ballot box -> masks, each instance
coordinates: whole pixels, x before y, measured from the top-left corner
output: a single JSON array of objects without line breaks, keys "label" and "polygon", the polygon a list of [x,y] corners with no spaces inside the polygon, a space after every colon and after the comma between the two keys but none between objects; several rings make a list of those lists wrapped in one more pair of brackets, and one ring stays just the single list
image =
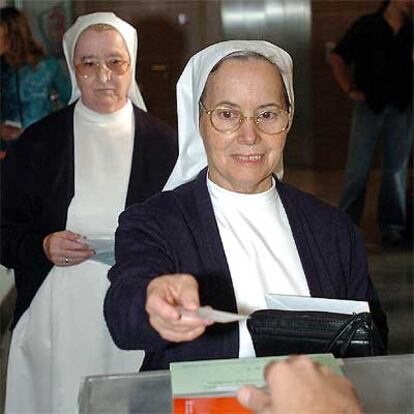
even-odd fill
[{"label": "ballot box", "polygon": [[[135,413],[139,414],[164,413],[171,413],[172,407],[172,401],[170,372],[166,370],[131,374],[118,374],[102,376],[90,376],[85,378],[80,387],[79,398],[79,412],[83,413],[118,414]],[[359,394],[363,407],[364,413],[414,413],[414,354],[373,357],[349,358],[340,361],[344,374],[353,382]]]}]

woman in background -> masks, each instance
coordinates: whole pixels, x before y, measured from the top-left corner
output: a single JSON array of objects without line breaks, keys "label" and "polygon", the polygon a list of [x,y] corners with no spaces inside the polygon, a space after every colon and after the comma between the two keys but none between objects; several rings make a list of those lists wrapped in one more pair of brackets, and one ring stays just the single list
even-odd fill
[{"label": "woman in background", "polygon": [[72,104],[27,128],[5,158],[2,179],[2,264],[15,270],[17,300],[7,374],[6,412],[76,412],[79,387],[83,376],[138,370],[141,352],[122,352],[113,344],[103,319],[103,298],[108,286],[107,274],[113,255],[113,247],[102,254],[98,250],[94,239],[110,245],[117,223],[118,216],[125,207],[143,200],[162,190],[176,160],[176,133],[164,123],[147,113],[135,79],[137,36],[135,28],[111,13],[95,13],[79,17],[64,36],[63,46],[72,81]]},{"label": "woman in background", "polygon": [[46,56],[42,48],[33,38],[28,21],[25,15],[13,7],[7,7],[0,10],[0,45],[1,67],[1,135],[2,143],[6,148],[21,134],[22,130],[52,112],[54,108],[52,97],[57,94],[61,104],[66,104],[70,96],[70,85],[69,80],[62,70],[59,63],[55,58]]}]

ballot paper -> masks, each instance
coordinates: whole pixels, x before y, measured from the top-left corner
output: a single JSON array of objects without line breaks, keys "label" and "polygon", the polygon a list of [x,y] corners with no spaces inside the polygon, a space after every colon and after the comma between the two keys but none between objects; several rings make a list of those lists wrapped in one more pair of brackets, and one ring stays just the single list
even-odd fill
[{"label": "ballot paper", "polygon": [[89,235],[81,239],[88,245],[90,249],[94,250],[96,253],[90,260],[96,261],[102,263],[112,266],[115,262],[114,255],[114,237],[106,235]]},{"label": "ballot paper", "polygon": [[350,314],[366,312],[370,312],[368,302],[364,301],[349,300],[333,299],[288,295],[270,294],[266,294],[265,298],[268,309],[288,310],[297,311],[315,311],[337,313]]},{"label": "ballot paper", "polygon": [[182,316],[197,317],[203,319],[212,321],[218,323],[227,323],[250,319],[248,315],[244,315],[222,311],[214,309],[209,306],[199,307],[197,310],[189,310],[182,307],[176,307]]}]

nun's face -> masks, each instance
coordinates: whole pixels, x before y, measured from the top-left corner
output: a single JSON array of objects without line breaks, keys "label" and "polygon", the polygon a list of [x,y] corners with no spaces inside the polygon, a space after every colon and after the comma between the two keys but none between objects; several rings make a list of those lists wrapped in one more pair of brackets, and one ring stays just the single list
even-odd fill
[{"label": "nun's face", "polygon": [[[257,193],[265,191],[271,187],[272,175],[280,161],[286,138],[287,130],[276,134],[267,134],[260,131],[252,119],[245,120],[240,129],[230,133],[226,132],[220,132],[213,128],[208,115],[203,111],[200,120],[200,129],[208,159],[209,177],[214,183],[228,190],[243,193]],[[217,70],[209,77],[206,87],[203,100],[204,106],[210,110],[220,107],[238,110],[247,117],[255,116],[276,106],[286,109],[283,93],[281,77],[276,67],[270,63],[256,58],[230,59],[222,63]]]},{"label": "nun's face", "polygon": [[[98,31],[90,29],[85,31],[79,36],[74,53],[74,65],[77,66],[76,75],[77,82],[81,93],[81,99],[85,106],[94,111],[100,113],[111,113],[120,109],[126,104],[128,92],[131,80],[131,71],[129,54],[123,38],[119,32],[115,30],[110,30]],[[122,66],[123,70],[119,70]]]}]

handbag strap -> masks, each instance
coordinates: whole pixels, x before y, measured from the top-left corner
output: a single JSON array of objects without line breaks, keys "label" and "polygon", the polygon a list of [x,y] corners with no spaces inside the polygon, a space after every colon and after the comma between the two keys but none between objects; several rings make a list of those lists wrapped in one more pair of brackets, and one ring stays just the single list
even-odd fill
[{"label": "handbag strap", "polygon": [[360,317],[360,314],[354,314],[350,319],[339,331],[331,340],[327,346],[326,352],[332,352],[336,345],[339,339],[344,335],[344,340],[339,351],[341,356],[345,354],[354,336],[359,328],[363,326],[365,322],[363,318]]}]

